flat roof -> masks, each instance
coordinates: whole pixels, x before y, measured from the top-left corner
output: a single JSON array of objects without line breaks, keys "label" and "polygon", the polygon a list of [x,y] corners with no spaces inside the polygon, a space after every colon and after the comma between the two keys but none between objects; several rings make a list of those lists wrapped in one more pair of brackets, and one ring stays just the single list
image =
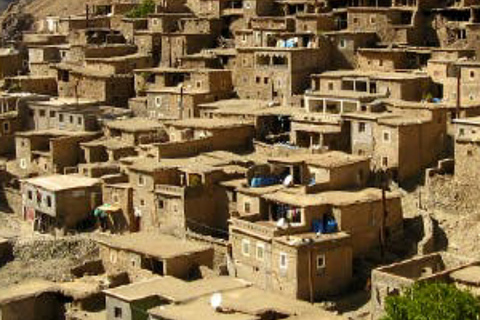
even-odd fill
[{"label": "flat roof", "polygon": [[5,288],[0,288],[0,305],[20,300],[33,296],[37,296],[43,293],[50,292],[56,289],[56,285],[52,282],[44,280],[38,279],[32,279],[24,282],[20,284],[9,286]]},{"label": "flat roof", "polygon": [[212,278],[202,279],[190,282],[184,281],[180,279],[169,276],[162,276],[153,278],[149,280],[122,286],[103,291],[108,295],[118,298],[125,301],[133,301],[153,296],[157,296],[168,300],[174,303],[178,303],[190,300],[217,292],[238,289],[250,286],[249,282],[225,276],[221,276]]},{"label": "flat roof", "polygon": [[380,79],[385,80],[409,80],[414,79],[429,78],[429,75],[425,73],[403,72],[380,72],[376,71],[354,70],[336,70],[332,71],[328,71],[315,75],[322,77],[368,77]]},{"label": "flat roof", "polygon": [[94,186],[100,184],[101,180],[99,179],[86,177],[78,175],[65,175],[55,174],[57,175],[44,176],[38,177],[22,180],[22,182],[36,186],[51,191],[60,191],[81,188],[85,188]]},{"label": "flat roof", "polygon": [[450,274],[450,276],[454,281],[458,281],[463,283],[472,284],[476,286],[480,286],[480,266],[476,265],[472,266],[466,267],[465,268],[455,271]]},{"label": "flat roof", "polygon": [[354,155],[345,153],[340,151],[330,151],[320,154],[297,154],[291,155],[284,157],[278,157],[270,158],[268,162],[300,163],[304,162],[309,165],[320,167],[329,168],[340,167],[362,162],[368,161],[369,158],[365,156]]},{"label": "flat roof", "polygon": [[120,130],[128,132],[139,132],[152,131],[163,127],[162,123],[158,121],[152,120],[147,118],[135,117],[133,118],[109,121],[104,124],[111,129]]},{"label": "flat roof", "polygon": [[196,242],[180,239],[169,235],[153,233],[132,233],[132,234],[109,236],[97,236],[94,240],[103,245],[113,248],[121,250],[129,251],[162,259],[167,259],[211,250],[211,247],[206,245],[200,244]]},{"label": "flat roof", "polygon": [[[360,203],[364,203],[376,201],[380,201],[382,198],[382,190],[373,188],[369,188],[357,191],[329,191],[313,194],[306,194],[297,189],[288,188],[272,193],[263,195],[262,197],[268,200],[287,204],[298,207],[303,207],[327,205],[338,206],[346,206]],[[386,192],[386,199],[401,198],[400,194],[396,192]]]},{"label": "flat roof", "polygon": [[[345,318],[324,310],[304,301],[297,300],[269,291],[265,291],[255,287],[250,286],[243,288],[221,292],[222,300],[222,309],[229,312],[223,312],[214,311],[210,305],[210,296],[204,296],[182,304],[162,306],[151,309],[149,313],[154,316],[164,317],[171,320],[209,319],[216,320],[228,320],[226,319],[238,320],[261,319],[264,313],[272,310],[289,315],[286,319],[295,320],[337,320]],[[199,316],[193,312],[198,309]],[[240,316],[242,313],[244,317]]]},{"label": "flat roof", "polygon": [[243,127],[252,126],[252,124],[243,121],[239,121],[226,119],[220,119],[198,118],[191,118],[187,119],[172,121],[165,122],[165,125],[176,127],[192,128],[201,129],[223,129]]}]

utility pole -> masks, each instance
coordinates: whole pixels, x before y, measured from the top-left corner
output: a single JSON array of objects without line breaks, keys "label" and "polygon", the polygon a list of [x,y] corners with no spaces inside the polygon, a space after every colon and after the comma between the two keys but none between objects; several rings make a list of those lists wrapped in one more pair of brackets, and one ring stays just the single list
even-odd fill
[{"label": "utility pole", "polygon": [[456,106],[456,117],[457,119],[460,118],[461,97],[461,66],[457,66],[456,69],[457,87]]},{"label": "utility pole", "polygon": [[386,193],[388,185],[387,170],[385,169],[381,169],[380,174],[381,172],[381,179],[382,201],[382,216],[380,230],[380,251],[382,260],[384,260],[385,256],[386,238],[385,240],[386,221],[388,217],[387,203],[386,198]]}]

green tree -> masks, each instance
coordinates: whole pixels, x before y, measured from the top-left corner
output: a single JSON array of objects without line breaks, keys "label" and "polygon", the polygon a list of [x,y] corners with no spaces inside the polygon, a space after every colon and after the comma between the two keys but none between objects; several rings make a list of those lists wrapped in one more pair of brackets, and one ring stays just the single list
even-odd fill
[{"label": "green tree", "polygon": [[143,0],[141,4],[136,6],[136,7],[127,13],[126,16],[129,18],[145,18],[150,14],[155,13],[156,5],[154,0]]},{"label": "green tree", "polygon": [[480,304],[478,300],[467,291],[458,290],[454,285],[438,282],[432,283],[418,283],[405,291],[402,295],[386,297],[386,316],[381,320],[476,320],[480,319]]}]

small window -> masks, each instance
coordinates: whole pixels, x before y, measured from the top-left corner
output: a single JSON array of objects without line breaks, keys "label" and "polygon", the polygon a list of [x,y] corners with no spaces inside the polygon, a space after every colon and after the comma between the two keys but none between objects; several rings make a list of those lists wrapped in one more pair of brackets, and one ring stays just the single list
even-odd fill
[{"label": "small window", "polygon": [[384,131],[383,134],[383,141],[386,142],[390,142],[391,140],[391,136],[389,131]]},{"label": "small window", "polygon": [[328,89],[329,91],[333,91],[334,90],[334,86],[333,82],[329,82],[328,85]]},{"label": "small window", "polygon": [[49,116],[50,114],[50,118],[55,118],[56,116],[56,112],[54,111],[50,111]]},{"label": "small window", "polygon": [[243,239],[242,242],[242,254],[245,256],[249,256],[250,254],[250,241],[246,239]]},{"label": "small window", "polygon": [[366,131],[366,123],[362,122],[361,121],[358,125],[358,132],[362,132],[362,133]]},{"label": "small window", "polygon": [[341,39],[339,42],[339,47],[342,48],[346,48],[347,46],[347,41],[345,39]]},{"label": "small window", "polygon": [[357,24],[359,20],[357,19],[359,18],[355,17],[353,19],[353,23],[356,24]]},{"label": "small window", "polygon": [[139,175],[138,178],[138,185],[140,186],[144,186],[145,184],[145,179],[143,175]]},{"label": "small window", "polygon": [[370,24],[375,24],[376,22],[376,17],[375,16],[371,16],[370,19]]},{"label": "small window", "polygon": [[82,125],[83,121],[84,120],[80,117],[77,118],[77,123],[78,125]]},{"label": "small window", "polygon": [[471,150],[467,150],[467,156],[471,157],[472,155],[473,157],[473,151]]},{"label": "small window", "polygon": [[465,129],[464,128],[460,128],[459,131],[459,136],[463,136],[465,133]]},{"label": "small window", "polygon": [[264,259],[264,257],[265,247],[263,243],[257,243],[256,250],[256,256],[257,260],[263,261]]},{"label": "small window", "polygon": [[247,201],[245,202],[244,203],[244,212],[247,213],[251,213],[251,203]]},{"label": "small window", "polygon": [[382,164],[384,167],[388,167],[389,162],[388,157],[382,157]]},{"label": "small window", "polygon": [[280,252],[279,265],[280,269],[287,269],[288,265],[288,261],[287,254],[282,252],[281,254]]},{"label": "small window", "polygon": [[257,76],[256,78],[256,82],[258,85],[261,81],[261,78]]},{"label": "small window", "polygon": [[63,114],[59,114],[59,122],[64,122],[64,115]]},{"label": "small window", "polygon": [[323,254],[317,256],[317,262],[316,267],[317,265],[317,271],[321,271],[321,270],[325,269],[326,265],[325,255]]},{"label": "small window", "polygon": [[383,60],[379,60],[379,66],[382,67],[383,65]]},{"label": "small window", "polygon": [[39,110],[39,116],[41,117],[45,117],[46,115],[46,111],[42,109],[43,110]]},{"label": "small window", "polygon": [[143,207],[145,206],[145,200],[144,199],[140,199],[140,206]]},{"label": "small window", "polygon": [[268,84],[269,80],[268,76],[267,78],[266,76],[264,79],[264,84]]},{"label": "small window", "polygon": [[165,201],[161,199],[158,201],[158,208],[160,209],[164,209],[165,207]]},{"label": "small window", "polygon": [[470,73],[470,78],[473,79],[475,78],[475,71],[471,70]]},{"label": "small window", "polygon": [[69,117],[69,121],[70,123],[74,123],[74,118],[71,114]]},{"label": "small window", "polygon": [[6,134],[10,133],[10,123],[8,122],[4,122],[3,125],[3,130],[5,134],[6,132]]},{"label": "small window", "polygon": [[33,200],[33,193],[30,189],[28,192],[28,198],[29,200]]},{"label": "small window", "polygon": [[120,319],[122,318],[122,308],[118,307],[114,307],[114,317]]},{"label": "small window", "polygon": [[48,208],[51,208],[52,206],[52,200],[51,196],[46,196],[46,204]]}]

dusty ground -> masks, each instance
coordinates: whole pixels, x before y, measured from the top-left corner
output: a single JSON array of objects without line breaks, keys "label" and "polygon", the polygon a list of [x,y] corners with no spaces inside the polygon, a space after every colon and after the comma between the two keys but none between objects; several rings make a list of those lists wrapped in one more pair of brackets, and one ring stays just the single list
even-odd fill
[{"label": "dusty ground", "polygon": [[97,254],[96,245],[89,239],[89,235],[74,236],[57,238],[33,233],[29,224],[10,214],[0,213],[0,237],[9,238],[14,244],[14,253],[15,259],[4,266],[0,268],[0,287],[15,284],[30,278],[40,278],[53,281],[68,281],[73,279],[70,272],[71,268],[77,265],[84,260],[94,258]]}]

